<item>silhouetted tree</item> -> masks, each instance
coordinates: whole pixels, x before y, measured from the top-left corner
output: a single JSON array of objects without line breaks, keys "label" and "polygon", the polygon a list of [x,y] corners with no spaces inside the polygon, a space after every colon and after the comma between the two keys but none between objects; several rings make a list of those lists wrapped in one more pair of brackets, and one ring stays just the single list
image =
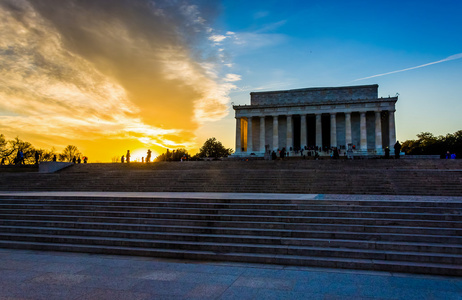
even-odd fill
[{"label": "silhouetted tree", "polygon": [[183,156],[186,156],[188,159],[190,156],[187,150],[183,148],[180,148],[170,151],[167,149],[165,153],[163,153],[156,157],[154,161],[158,162],[163,161],[180,161]]},{"label": "silhouetted tree", "polygon": [[3,134],[0,134],[0,160],[3,158],[5,158],[6,161],[8,151],[7,147],[8,143],[5,138]]},{"label": "silhouetted tree", "polygon": [[56,155],[55,148],[53,147],[52,146],[51,150],[41,149],[35,149],[33,154],[35,160],[35,151],[39,153],[39,162],[44,162],[51,161],[53,160],[53,156]]},{"label": "silhouetted tree", "polygon": [[27,164],[34,164],[35,162],[35,150],[31,143],[20,140],[18,136],[15,139],[8,141],[8,144],[7,149],[5,153],[5,159],[8,163],[9,164],[13,164],[15,160],[18,151],[22,151],[24,156],[24,163]]},{"label": "silhouetted tree", "polygon": [[448,134],[445,136],[440,136],[436,137],[432,134],[428,132],[423,132],[417,135],[417,140],[407,140],[402,143],[402,149],[406,154],[415,155],[439,155],[444,156],[447,151],[451,153],[455,153],[458,158],[460,158],[462,154],[462,129],[452,134]]},{"label": "silhouetted tree", "polygon": [[219,141],[214,137],[213,137],[206,140],[200,150],[198,154],[199,157],[211,157],[215,158],[226,157],[234,152],[231,148],[225,148],[220,141]]},{"label": "silhouetted tree", "polygon": [[72,145],[68,145],[59,156],[59,161],[72,162],[73,158],[76,157],[76,159],[82,155],[76,146]]},{"label": "silhouetted tree", "polygon": [[57,154],[56,153],[54,146],[51,150],[47,150],[41,149],[38,150],[40,154],[40,161],[51,161],[53,160],[53,156]]}]

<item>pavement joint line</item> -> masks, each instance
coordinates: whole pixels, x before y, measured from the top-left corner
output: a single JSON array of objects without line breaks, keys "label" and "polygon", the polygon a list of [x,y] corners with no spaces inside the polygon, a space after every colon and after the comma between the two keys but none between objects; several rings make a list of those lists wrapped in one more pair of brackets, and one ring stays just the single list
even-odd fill
[{"label": "pavement joint line", "polygon": [[0,191],[0,197],[11,196],[62,197],[99,197],[130,198],[173,198],[202,199],[233,199],[278,200],[325,200],[350,201],[378,201],[382,200],[391,201],[409,201],[432,202],[462,202],[462,196],[425,196],[403,195],[391,195],[339,194],[300,194],[278,193],[236,193],[192,192],[72,192],[40,191],[36,192],[30,191],[26,192],[16,191]]}]

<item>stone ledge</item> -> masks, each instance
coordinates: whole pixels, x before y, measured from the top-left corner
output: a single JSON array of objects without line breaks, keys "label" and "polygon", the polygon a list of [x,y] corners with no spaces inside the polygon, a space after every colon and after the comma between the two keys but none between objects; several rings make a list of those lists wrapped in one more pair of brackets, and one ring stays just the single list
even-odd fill
[{"label": "stone ledge", "polygon": [[68,167],[73,165],[73,163],[67,162],[41,162],[39,165],[39,173],[53,173],[60,170]]},{"label": "stone ledge", "polygon": [[405,155],[401,154],[401,157],[407,159],[440,159],[440,155]]}]

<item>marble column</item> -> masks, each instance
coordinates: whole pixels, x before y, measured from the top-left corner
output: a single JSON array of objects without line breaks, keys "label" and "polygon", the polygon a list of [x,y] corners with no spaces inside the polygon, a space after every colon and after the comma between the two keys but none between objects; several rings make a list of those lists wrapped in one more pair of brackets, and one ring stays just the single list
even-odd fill
[{"label": "marble column", "polygon": [[395,122],[394,112],[395,111],[389,111],[389,147],[391,151],[394,151],[394,145],[396,142]]},{"label": "marble column", "polygon": [[279,148],[278,133],[278,116],[276,115],[277,116],[273,116],[273,150],[275,150],[275,151]]},{"label": "marble column", "polygon": [[252,117],[248,117],[247,120],[247,151],[249,154],[253,151],[253,147],[252,124]]},{"label": "marble column", "polygon": [[286,147],[286,151],[289,151],[292,146],[293,148],[293,132],[292,119],[292,115],[287,115],[287,134]]},{"label": "marble column", "polygon": [[382,138],[381,119],[381,111],[376,111],[375,114],[375,147],[378,154],[380,154],[382,151]]},{"label": "marble column", "polygon": [[300,133],[300,147],[303,148],[306,146],[307,146],[307,132],[306,115],[304,114],[302,115],[301,116],[301,120],[300,124],[301,128]]},{"label": "marble column", "polygon": [[366,118],[366,112],[360,112],[360,149],[364,151],[367,151],[367,137]]},{"label": "marble column", "polygon": [[240,153],[241,151],[241,118],[236,118],[236,146],[235,153]]},{"label": "marble column", "polygon": [[265,117],[260,117],[260,152],[265,152]]},{"label": "marble column", "polygon": [[331,147],[337,147],[337,140],[336,123],[336,113],[332,113],[330,114],[331,130]]},{"label": "marble column", "polygon": [[323,148],[322,147],[322,129],[321,114],[316,114],[316,146]]},{"label": "marble column", "polygon": [[348,144],[352,144],[352,138],[351,121],[351,113],[345,113],[345,137],[346,147],[348,147]]}]

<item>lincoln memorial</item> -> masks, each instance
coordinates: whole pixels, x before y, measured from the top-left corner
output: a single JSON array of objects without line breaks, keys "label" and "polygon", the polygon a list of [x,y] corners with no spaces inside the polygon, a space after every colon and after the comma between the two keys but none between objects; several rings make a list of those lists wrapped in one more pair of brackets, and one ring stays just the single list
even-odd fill
[{"label": "lincoln memorial", "polygon": [[238,105],[234,106],[236,122],[236,149],[234,156],[262,156],[266,153],[284,149],[292,156],[301,149],[319,152],[319,155],[330,155],[331,149],[338,148],[343,155],[348,149],[356,155],[360,156],[369,155],[382,155],[387,146],[390,150],[390,154],[394,152],[393,147],[396,141],[395,124],[395,105],[398,97],[378,98],[378,85],[364,85],[359,86],[296,89],[282,91],[254,92],[250,93],[251,99],[251,105]]}]

